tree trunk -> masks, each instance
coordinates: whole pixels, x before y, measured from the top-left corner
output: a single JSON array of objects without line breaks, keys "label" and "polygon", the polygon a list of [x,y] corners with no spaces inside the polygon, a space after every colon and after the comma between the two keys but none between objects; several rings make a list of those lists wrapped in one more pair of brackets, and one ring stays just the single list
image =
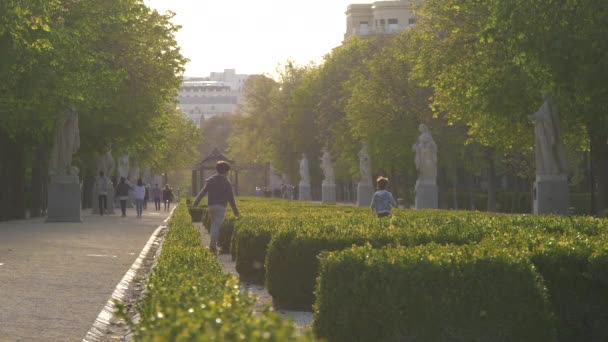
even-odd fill
[{"label": "tree trunk", "polygon": [[590,126],[589,132],[590,138],[591,160],[592,174],[595,193],[595,210],[594,214],[603,214],[608,208],[608,132],[601,129],[601,124],[599,127]]},{"label": "tree trunk", "polygon": [[490,149],[486,149],[486,158],[488,165],[488,167],[486,171],[487,175],[487,211],[492,212],[496,212],[496,201],[497,181],[493,151]]},{"label": "tree trunk", "polygon": [[0,177],[3,180],[4,184],[0,198],[0,220],[4,220],[21,219],[25,218],[25,196],[24,192],[25,178],[25,155],[24,147],[20,144],[16,143],[4,134],[0,133],[0,160],[2,160],[2,165]]},{"label": "tree trunk", "polygon": [[458,190],[459,180],[459,168],[454,169],[453,188],[453,209],[458,210],[459,210],[459,203],[458,198],[459,198],[458,194],[459,194]]}]

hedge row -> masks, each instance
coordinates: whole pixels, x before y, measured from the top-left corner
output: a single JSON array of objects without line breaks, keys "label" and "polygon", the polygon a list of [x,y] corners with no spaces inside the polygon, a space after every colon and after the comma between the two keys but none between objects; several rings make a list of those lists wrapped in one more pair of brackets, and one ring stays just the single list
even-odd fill
[{"label": "hedge row", "polygon": [[519,216],[468,212],[446,211],[417,211],[405,210],[396,212],[391,220],[374,218],[369,214],[365,217],[347,217],[335,216],[331,218],[311,220],[310,224],[304,224],[298,219],[285,224],[286,228],[275,231],[268,247],[266,261],[266,286],[278,305],[285,308],[309,311],[314,301],[313,293],[319,265],[318,255],[322,252],[339,250],[355,245],[359,246],[368,243],[377,248],[389,245],[416,246],[432,243],[460,245],[478,243],[486,239],[499,241],[505,245],[514,237],[524,245],[534,242],[527,238],[527,234],[539,234],[543,236],[549,234],[568,235],[583,234],[587,236],[593,236],[606,227],[606,221],[586,218]]},{"label": "hedge row", "polygon": [[425,246],[372,249],[371,245],[322,254],[316,294],[314,328],[316,335],[332,341],[410,341],[604,341],[608,340],[608,251],[605,236],[594,239],[583,236],[539,235],[531,237],[533,247],[529,251],[524,236],[512,240],[508,245],[488,240],[477,245],[457,246],[442,246],[431,244]]},{"label": "hedge row", "polygon": [[198,230],[192,224],[188,211],[184,205],[180,204],[174,213],[157,263],[147,283],[147,290],[141,300],[137,303],[140,321],[136,324],[129,320],[135,341],[312,341],[310,334],[299,336],[291,322],[281,320],[279,316],[269,309],[260,315],[255,315],[253,309],[255,298],[247,292],[240,289],[237,279],[224,273],[216,257],[201,245],[201,238]]},{"label": "hedge row", "polygon": [[523,255],[500,250],[475,248],[468,246],[442,246],[434,244],[410,248],[404,247],[375,249],[369,244],[363,247],[356,247],[337,253],[323,253],[316,293],[314,328],[316,336],[334,341],[556,341],[554,318],[543,282],[530,261]]},{"label": "hedge row", "polygon": [[[338,206],[329,206],[274,200],[247,200],[238,203],[244,216],[231,226],[236,231],[232,236],[231,252],[237,261],[237,269],[242,279],[262,281],[266,269],[266,284],[277,305],[285,308],[310,309],[315,297],[313,293],[316,278],[319,273],[319,255],[328,251],[338,251],[367,244],[374,248],[390,247],[410,249],[429,244],[452,245],[448,248],[474,248],[454,246],[469,245],[496,254],[498,250],[510,255],[526,255],[526,262],[534,266],[543,279],[548,290],[551,309],[557,320],[557,333],[559,341],[608,341],[608,313],[604,309],[608,303],[608,265],[605,251],[608,221],[587,217],[571,217],[494,214],[477,212],[396,210],[392,219],[378,219],[370,215],[369,209]],[[342,296],[341,289],[349,284],[335,285],[333,295]],[[352,329],[354,325],[347,320],[341,323],[346,330]],[[342,271],[346,274],[358,274],[364,271],[358,270]],[[373,321],[381,317],[371,313],[366,319]],[[389,315],[398,316],[403,312],[387,310]],[[315,324],[335,324],[331,321],[323,323],[320,317]],[[344,306],[340,303],[338,311],[345,311]],[[351,280],[347,277],[341,280],[347,283]],[[317,282],[323,281],[323,275]]]}]

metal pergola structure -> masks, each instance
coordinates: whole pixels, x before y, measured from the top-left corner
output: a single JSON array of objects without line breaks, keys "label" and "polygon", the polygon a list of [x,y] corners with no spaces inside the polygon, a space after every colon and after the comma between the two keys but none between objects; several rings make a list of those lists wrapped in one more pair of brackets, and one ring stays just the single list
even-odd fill
[{"label": "metal pergola structure", "polygon": [[192,195],[196,196],[203,187],[205,182],[205,171],[210,171],[215,172],[216,170],[215,166],[218,161],[225,161],[229,163],[233,172],[233,176],[231,180],[233,184],[235,195],[239,196],[239,170],[264,170],[265,178],[265,186],[268,187],[269,177],[269,171],[270,163],[258,164],[249,164],[237,165],[235,161],[229,159],[220,152],[218,148],[214,148],[210,155],[203,159],[192,171]]}]

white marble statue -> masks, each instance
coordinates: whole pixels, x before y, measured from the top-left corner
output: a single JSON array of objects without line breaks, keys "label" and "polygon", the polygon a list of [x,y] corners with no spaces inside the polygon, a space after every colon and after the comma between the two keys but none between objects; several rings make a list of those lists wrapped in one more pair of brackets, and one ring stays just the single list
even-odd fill
[{"label": "white marble statue", "polygon": [[540,109],[528,117],[534,122],[535,134],[535,149],[536,175],[566,175],[568,171],[564,144],[563,146],[561,131],[558,118],[558,112],[549,93],[543,94],[544,102]]},{"label": "white marble statue", "polygon": [[150,167],[145,167],[143,171],[142,178],[144,184],[152,184],[153,182],[152,175]]},{"label": "white marble statue", "polygon": [[97,164],[97,171],[102,171],[107,177],[111,177],[111,176],[115,169],[116,165],[114,159],[112,155],[111,150],[109,150],[99,158]]},{"label": "white marble statue", "polygon": [[324,150],[321,160],[321,166],[324,174],[324,178],[323,182],[326,183],[335,183],[335,177],[334,170],[332,164],[331,157],[330,153],[326,150]]},{"label": "white marble statue", "polygon": [[129,175],[129,155],[122,155],[118,160],[118,171],[117,169],[120,178],[124,177],[126,179]]},{"label": "white marble statue", "polygon": [[79,127],[78,118],[78,113],[72,108],[67,111],[63,117],[58,120],[56,128],[55,139],[49,162],[49,174],[52,176],[65,176],[69,175],[78,177],[78,169],[71,165],[73,155],[77,152],[80,147]]},{"label": "white marble statue", "polygon": [[418,180],[426,180],[435,181],[437,176],[437,147],[426,125],[420,123],[419,130],[421,133],[415,145],[413,145],[413,149],[415,152],[415,164],[418,171]]},{"label": "white marble statue", "polygon": [[359,163],[361,176],[360,183],[363,184],[371,184],[373,183],[372,179],[371,166],[370,158],[367,151],[367,143],[364,143],[361,149],[358,154],[359,158]]},{"label": "white marble statue", "polygon": [[301,183],[310,184],[309,164],[305,153],[303,153],[299,168],[300,177],[300,181]]},{"label": "white marble statue", "polygon": [[135,165],[129,169],[129,173],[128,173],[130,181],[134,184],[135,184],[140,177],[140,169],[138,165]]}]

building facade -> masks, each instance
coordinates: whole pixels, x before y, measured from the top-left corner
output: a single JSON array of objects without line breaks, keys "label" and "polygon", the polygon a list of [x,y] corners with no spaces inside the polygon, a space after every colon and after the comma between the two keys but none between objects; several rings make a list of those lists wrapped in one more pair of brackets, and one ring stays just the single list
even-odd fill
[{"label": "building facade", "polygon": [[219,115],[228,115],[234,113],[243,100],[243,89],[245,82],[249,77],[249,75],[239,74],[233,69],[227,69],[222,72],[213,72],[207,77],[184,77],[183,83],[178,92],[178,108],[200,128],[202,121],[208,118]]},{"label": "building facade", "polygon": [[402,32],[416,24],[416,18],[414,13],[419,1],[413,0],[402,0],[400,1],[379,1],[369,4],[352,4],[347,7],[346,16],[346,27],[345,40],[353,36],[359,36],[364,37],[377,34],[392,34]]}]

